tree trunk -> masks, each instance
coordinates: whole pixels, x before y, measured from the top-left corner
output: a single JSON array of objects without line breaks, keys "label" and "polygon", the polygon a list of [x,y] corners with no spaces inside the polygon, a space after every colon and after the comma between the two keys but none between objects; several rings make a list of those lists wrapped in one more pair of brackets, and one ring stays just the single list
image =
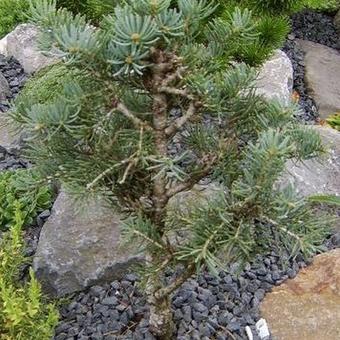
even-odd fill
[{"label": "tree trunk", "polygon": [[172,340],[173,338],[174,325],[173,320],[171,308],[171,300],[169,294],[161,299],[156,298],[155,294],[162,286],[160,280],[157,278],[153,277],[148,280],[146,289],[146,293],[148,302],[150,309],[150,318],[149,316],[150,329],[154,336],[161,340]]}]

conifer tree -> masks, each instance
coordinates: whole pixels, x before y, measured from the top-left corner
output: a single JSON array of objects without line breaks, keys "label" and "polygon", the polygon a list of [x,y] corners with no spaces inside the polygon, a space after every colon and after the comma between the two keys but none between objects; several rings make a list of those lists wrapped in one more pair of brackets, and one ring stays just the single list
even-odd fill
[{"label": "conifer tree", "polygon": [[[89,25],[84,18],[56,8],[55,2],[50,0],[35,0],[31,2],[32,21],[42,29],[41,45],[47,53],[61,58],[65,65],[82,70],[84,81],[68,78],[60,95],[51,103],[33,103],[28,96],[12,112],[12,117],[29,135],[27,154],[46,179],[56,179],[75,194],[82,196],[96,194],[107,197],[125,218],[124,235],[130,242],[140,243],[146,256],[143,272],[146,284],[145,290],[150,308],[150,328],[159,339],[172,339],[173,326],[170,302],[171,294],[192,275],[206,267],[214,272],[220,267],[236,261],[249,260],[256,254],[280,247],[286,248],[294,255],[301,252],[308,256],[319,250],[325,234],[322,221],[314,216],[306,202],[298,197],[290,186],[281,189],[276,183],[288,159],[306,159],[318,155],[322,150],[319,136],[308,128],[298,125],[294,118],[297,108],[293,105],[284,106],[277,102],[268,102],[255,91],[256,70],[231,60],[229,46],[236,41],[245,44],[255,38],[250,11],[236,9],[227,24],[216,18],[207,20],[217,8],[211,0],[129,0],[104,19],[100,29]],[[169,202],[178,194],[189,190],[206,178],[217,181],[222,190],[215,196],[175,210]],[[164,273],[175,268],[183,268],[171,281],[166,280]]]}]

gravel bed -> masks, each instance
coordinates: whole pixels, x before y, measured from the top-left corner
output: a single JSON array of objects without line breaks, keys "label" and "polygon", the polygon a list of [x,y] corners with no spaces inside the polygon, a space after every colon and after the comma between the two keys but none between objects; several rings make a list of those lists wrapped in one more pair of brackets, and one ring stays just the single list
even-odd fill
[{"label": "gravel bed", "polygon": [[[247,339],[245,332],[245,327],[250,326],[253,332],[254,340],[258,339],[254,326],[260,318],[259,306],[266,293],[289,278],[294,278],[300,269],[308,264],[299,256],[294,260],[289,260],[287,256],[273,252],[265,257],[259,255],[252,264],[246,264],[243,271],[239,271],[237,266],[230,266],[227,271],[220,272],[218,277],[205,273],[189,280],[175,293],[172,299],[173,314],[176,325],[174,339],[183,340],[204,340],[213,339],[220,340]],[[75,339],[80,340],[149,339],[155,339],[148,329],[148,308],[143,295],[138,288],[138,277],[133,274],[127,274],[123,280],[100,286],[93,286],[88,291],[77,294],[65,305],[61,309],[61,321],[56,330],[54,340],[68,340]],[[328,249],[340,247],[340,233],[331,237],[326,244]]]},{"label": "gravel bed", "polygon": [[334,14],[328,14],[319,12],[311,11],[305,11],[300,13],[299,13],[292,16],[292,20],[293,32],[297,38],[311,41],[322,44],[331,48],[340,49],[340,38],[336,30],[334,23]]},{"label": "gravel bed", "polygon": [[[24,85],[27,79],[27,77],[20,63],[13,58],[12,57],[8,58],[0,54],[0,71],[8,82],[10,89],[11,93],[6,100],[0,102],[0,114],[4,113],[9,109],[10,105],[10,101],[14,99],[20,91]],[[0,171],[5,170],[13,170],[28,167],[28,163],[19,157],[18,151],[14,148],[9,150],[4,148],[5,147],[0,146]]]},{"label": "gravel bed", "polygon": [[301,115],[298,117],[301,122],[312,123],[318,120],[318,112],[314,101],[307,93],[305,83],[304,81],[305,73],[304,55],[300,48],[297,46],[296,39],[303,39],[322,44],[335,49],[340,49],[340,38],[336,31],[333,20],[334,20],[334,15],[310,11],[305,11],[291,17],[292,27],[292,31],[289,35],[283,49],[291,60],[294,71],[294,90],[299,94],[299,104],[301,108]]},{"label": "gravel bed", "polygon": [[11,93],[7,98],[7,100],[0,102],[0,112],[6,112],[9,108],[9,104],[10,100],[14,99],[24,85],[27,79],[27,77],[22,67],[19,62],[12,57],[8,58],[0,54],[0,71],[8,82],[11,92]]}]

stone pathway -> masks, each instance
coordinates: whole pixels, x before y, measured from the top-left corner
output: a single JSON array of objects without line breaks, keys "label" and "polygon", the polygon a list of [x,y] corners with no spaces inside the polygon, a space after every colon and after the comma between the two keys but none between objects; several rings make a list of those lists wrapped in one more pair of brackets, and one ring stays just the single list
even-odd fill
[{"label": "stone pathway", "polygon": [[330,115],[340,112],[340,53],[336,50],[323,45],[303,40],[299,40],[298,42],[305,54],[305,80],[308,94],[313,98],[318,108],[319,112],[321,118],[326,118]]},{"label": "stone pathway", "polygon": [[316,257],[312,265],[302,270],[295,279],[290,280],[278,287],[274,288],[272,292],[267,295],[264,300],[261,307],[262,316],[267,320],[274,339],[279,340],[340,340],[340,248],[327,253],[323,254]]},{"label": "stone pathway", "polygon": [[289,161],[287,165],[287,170],[283,180],[284,183],[291,183],[296,189],[299,194],[305,197],[317,194],[329,194],[340,195],[340,133],[334,129],[328,127],[316,126],[314,128],[318,131],[320,135],[327,152],[322,157],[308,160],[301,162],[297,162]]}]

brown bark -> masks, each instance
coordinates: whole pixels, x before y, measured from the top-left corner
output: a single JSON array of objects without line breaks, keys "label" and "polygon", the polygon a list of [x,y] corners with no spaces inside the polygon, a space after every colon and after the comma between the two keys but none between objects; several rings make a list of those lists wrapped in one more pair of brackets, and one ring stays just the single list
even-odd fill
[{"label": "brown bark", "polygon": [[[169,69],[169,65],[166,55],[161,50],[155,50],[153,54],[155,65],[152,72],[152,87],[151,91],[153,92],[153,124],[156,148],[157,155],[161,158],[167,157],[168,138],[165,133],[165,129],[167,128],[168,102],[167,95],[159,91],[162,83]],[[153,221],[159,228],[160,235],[164,226],[165,210],[168,200],[166,193],[166,180],[165,175],[159,175],[154,182],[153,196],[154,212]],[[167,65],[167,68],[162,66]]]},{"label": "brown bark", "polygon": [[150,309],[150,314],[149,318],[150,328],[151,332],[161,340],[169,340],[173,339],[174,324],[172,316],[170,295],[163,296],[160,298],[156,298],[156,292],[160,289],[161,285],[160,281],[158,277],[153,276],[153,277],[149,279],[147,284],[146,291],[147,298]]},{"label": "brown bark", "polygon": [[[184,69],[173,62],[175,56],[167,55],[162,50],[152,49],[153,66],[150,72],[145,79],[145,86],[150,93],[152,93],[153,101],[152,111],[153,111],[152,131],[155,140],[156,154],[159,159],[166,158],[168,154],[168,144],[175,134],[196,112],[199,102],[194,102],[190,95],[185,94],[185,100],[189,100],[189,108],[187,113],[182,117],[169,124],[168,114],[169,104],[169,96],[180,95],[180,93],[169,93],[169,88],[165,87],[170,83],[179,80]],[[171,285],[164,286],[161,279],[162,271],[156,272],[149,277],[146,288],[146,294],[150,310],[150,316],[149,320],[151,330],[155,336],[162,340],[168,340],[173,339],[173,333],[174,327],[171,308],[171,294],[184,282],[193,274],[194,267],[189,266],[186,271],[175,280]],[[151,199],[153,203],[152,212],[150,217],[153,223],[157,228],[161,239],[164,235],[166,208],[169,200],[172,196],[167,187],[167,182],[165,174],[156,176],[154,180]],[[188,188],[208,172],[210,171],[210,166],[209,169],[204,168],[201,173],[193,178],[189,181],[179,185],[171,190],[178,192],[182,191]],[[165,254],[154,253],[150,252],[147,256],[147,261],[151,266],[160,261],[160,257],[164,256]],[[134,121],[138,125],[142,122]],[[168,248],[170,257],[172,256],[171,252]],[[169,261],[165,260],[165,265]]]}]

